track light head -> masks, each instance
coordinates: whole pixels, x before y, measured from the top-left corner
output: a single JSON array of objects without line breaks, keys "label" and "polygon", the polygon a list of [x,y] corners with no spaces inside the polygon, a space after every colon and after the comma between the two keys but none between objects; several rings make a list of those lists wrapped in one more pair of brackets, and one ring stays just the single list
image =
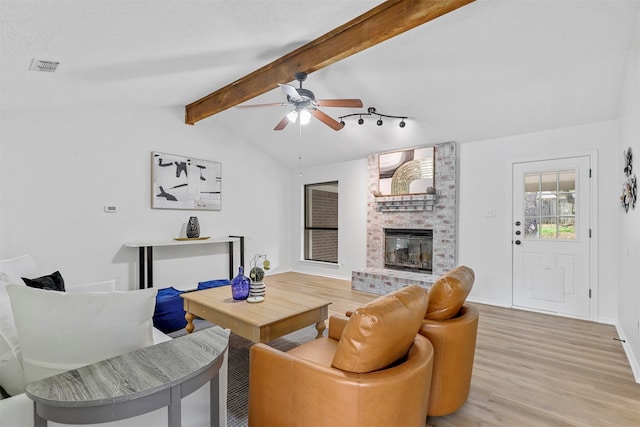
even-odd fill
[{"label": "track light head", "polygon": [[364,123],[364,120],[361,116],[358,120],[358,124],[361,125],[365,124]]},{"label": "track light head", "polygon": [[344,120],[340,120],[340,122],[339,123],[343,126],[345,126],[345,124]]},{"label": "track light head", "polygon": [[378,126],[382,126],[383,122],[381,118],[382,117],[380,117],[377,122],[376,122]]},{"label": "track light head", "polygon": [[401,128],[404,128],[406,125],[405,120],[404,122],[404,118],[399,124],[400,129]]}]

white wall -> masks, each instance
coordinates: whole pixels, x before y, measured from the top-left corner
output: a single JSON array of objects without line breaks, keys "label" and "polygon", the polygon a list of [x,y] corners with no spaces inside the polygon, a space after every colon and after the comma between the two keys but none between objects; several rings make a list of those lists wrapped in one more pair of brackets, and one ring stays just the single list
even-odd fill
[{"label": "white wall", "polygon": [[[617,269],[619,277],[619,315],[618,330],[621,338],[626,340],[624,347],[629,357],[635,375],[636,381],[640,383],[640,270],[639,266],[640,262],[640,199],[636,205],[635,211],[631,209],[626,213],[619,207],[616,218],[618,226]],[[630,147],[633,154],[633,169],[637,179],[640,178],[640,15],[639,13],[637,29],[634,40],[632,60],[628,71],[625,89],[620,111],[620,141],[616,155],[615,179],[620,194],[624,180],[623,168],[624,166],[622,153]]]},{"label": "white wall", "polygon": [[[618,121],[615,120],[536,133],[475,142],[460,145],[459,240],[458,263],[471,266],[476,272],[476,282],[469,299],[501,306],[511,306],[511,280],[510,173],[512,162],[532,158],[551,157],[567,154],[595,154],[594,174],[597,185],[593,201],[596,205],[593,228],[599,265],[595,268],[593,318],[599,322],[615,323],[618,315],[617,226],[611,219],[619,215],[618,199],[620,183],[615,173],[619,166],[618,139]],[[367,177],[366,160],[324,166],[303,171],[303,175],[292,177],[291,252],[292,268],[296,271],[349,279],[352,271],[366,268],[366,200]],[[339,268],[298,261],[302,258],[302,189],[304,184],[332,180],[340,181],[340,264]],[[486,213],[489,209],[501,212],[503,216],[487,217]]]},{"label": "white wall", "polygon": [[[351,280],[351,271],[364,268],[366,261],[366,236],[368,177],[367,166],[367,159],[354,161],[334,164],[302,170],[302,176],[296,173],[292,178],[291,191],[291,219],[290,232],[292,237],[291,244],[291,261],[293,271],[339,278]],[[303,220],[304,206],[304,184],[338,181],[339,185],[339,208],[338,265],[323,263],[304,261],[303,244],[304,224]]]},{"label": "white wall", "polygon": [[[592,200],[596,205],[596,223],[592,225],[597,245],[598,272],[593,288],[596,292],[592,319],[613,324],[617,316],[618,291],[615,251],[617,247],[616,224],[610,220],[617,215],[617,194],[619,185],[613,172],[617,166],[618,154],[616,148],[618,136],[616,120],[598,123],[464,144],[460,148],[460,219],[459,262],[473,267],[476,272],[476,282],[472,291],[472,299],[497,305],[511,306],[511,216],[510,173],[512,162],[530,159],[551,158],[558,155],[595,152],[597,159],[594,174],[597,183],[596,194]],[[503,217],[487,217],[486,213],[490,209],[503,212]]]},{"label": "white wall", "polygon": [[[142,108],[109,110],[4,112],[1,118],[0,161],[0,259],[28,253],[34,255],[43,274],[59,270],[68,284],[116,278],[120,289],[131,289],[137,287],[137,250],[122,246],[126,241],[149,240],[169,240],[180,235],[189,216],[198,215],[202,236],[246,235],[246,264],[255,252],[267,253],[275,271],[289,271],[289,237],[290,194],[277,189],[289,188],[289,173],[278,163],[239,140],[230,132],[206,121],[190,127],[183,123],[183,109]],[[158,151],[222,162],[223,184],[222,211],[162,210],[150,208],[150,151]],[[158,286],[194,286],[197,281],[228,277],[226,245],[204,245],[196,247],[155,250],[154,283]],[[119,213],[109,214],[102,212],[105,205],[116,205]]]}]

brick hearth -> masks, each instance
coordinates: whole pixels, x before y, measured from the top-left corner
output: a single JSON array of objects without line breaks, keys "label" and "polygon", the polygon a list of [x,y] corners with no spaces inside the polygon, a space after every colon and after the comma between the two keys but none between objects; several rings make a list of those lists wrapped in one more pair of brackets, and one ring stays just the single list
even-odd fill
[{"label": "brick hearth", "polygon": [[[370,155],[368,159],[369,187],[367,223],[367,264],[365,270],[352,271],[352,289],[379,294],[384,294],[410,284],[416,284],[428,288],[441,275],[455,267],[457,239],[457,146],[455,142],[435,145],[435,180],[436,196],[434,204],[426,203],[424,195],[392,196],[374,196],[374,192],[378,190],[378,154]],[[407,229],[433,229],[433,274],[428,274],[394,270],[384,268],[384,228]],[[399,199],[404,199],[397,209],[389,209],[390,201],[394,202]]]}]

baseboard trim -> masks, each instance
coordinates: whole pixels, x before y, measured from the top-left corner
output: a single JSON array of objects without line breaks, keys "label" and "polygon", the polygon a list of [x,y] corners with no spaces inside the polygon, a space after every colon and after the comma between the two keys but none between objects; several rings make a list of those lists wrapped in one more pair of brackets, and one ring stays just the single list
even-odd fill
[{"label": "baseboard trim", "polygon": [[621,343],[626,355],[628,360],[636,383],[640,384],[640,358],[632,352],[633,350],[627,341],[627,339],[623,329],[619,323],[620,322],[615,322],[614,326],[615,326],[619,339],[622,340]]},{"label": "baseboard trim", "polygon": [[506,308],[512,308],[511,305],[506,303],[502,301],[493,300],[489,299],[479,298],[472,297],[471,294],[467,299],[468,302],[494,306]]}]

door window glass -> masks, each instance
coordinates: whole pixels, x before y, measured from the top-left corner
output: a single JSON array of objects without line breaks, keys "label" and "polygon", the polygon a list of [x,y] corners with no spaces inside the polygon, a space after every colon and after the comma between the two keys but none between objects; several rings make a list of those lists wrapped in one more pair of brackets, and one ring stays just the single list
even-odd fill
[{"label": "door window glass", "polygon": [[560,240],[576,240],[576,170],[567,170],[569,171],[535,172],[525,174],[524,185],[524,209],[525,239]]}]

